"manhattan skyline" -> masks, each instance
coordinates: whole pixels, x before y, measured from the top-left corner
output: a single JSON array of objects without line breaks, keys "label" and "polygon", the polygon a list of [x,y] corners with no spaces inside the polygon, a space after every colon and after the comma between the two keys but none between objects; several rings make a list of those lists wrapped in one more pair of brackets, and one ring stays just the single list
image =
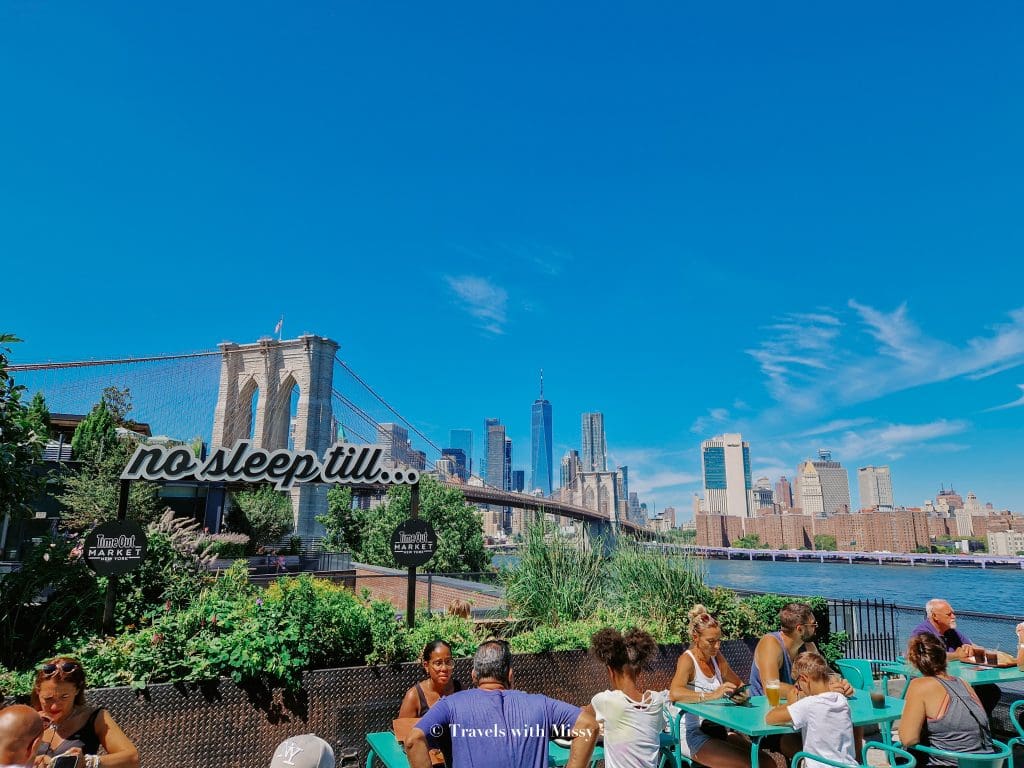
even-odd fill
[{"label": "manhattan skyline", "polygon": [[530,470],[530,409],[541,367],[552,412],[554,461],[579,446],[581,413],[604,413],[608,467],[629,465],[630,489],[659,510],[671,504],[683,520],[701,483],[700,441],[731,431],[750,443],[753,477],[793,478],[799,463],[826,447],[852,473],[866,465],[889,465],[897,504],[919,505],[942,485],[1024,512],[1019,446],[1024,414],[1024,304],[1018,289],[1024,235],[1018,211],[1024,168],[1024,54],[1018,44],[1024,10],[1010,5],[967,12],[953,5],[686,8],[643,5],[623,10],[571,3],[553,9],[531,4],[512,11],[461,4],[440,8],[338,7],[318,2],[290,10],[229,3],[212,7],[11,3],[0,9],[0,57],[11,120],[0,125],[6,172],[0,187],[0,247],[6,275],[0,327],[26,340],[13,349],[13,363],[207,350],[226,339],[247,343],[270,333],[283,314],[285,338],[307,331],[337,339],[341,356],[440,446],[455,428],[472,428],[479,460],[484,418],[499,417],[514,445],[514,468]]}]

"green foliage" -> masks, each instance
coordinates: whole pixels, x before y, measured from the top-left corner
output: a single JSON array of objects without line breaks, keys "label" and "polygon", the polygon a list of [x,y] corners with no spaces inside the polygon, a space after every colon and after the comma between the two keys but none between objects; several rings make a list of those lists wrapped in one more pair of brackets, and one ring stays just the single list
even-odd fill
[{"label": "green foliage", "polygon": [[7,344],[20,342],[14,335],[0,334],[0,526],[4,516],[22,517],[29,513],[29,504],[42,490],[45,479],[40,469],[45,436],[39,429],[37,419],[22,401],[25,388],[15,383],[8,370]]},{"label": "green foliage", "polygon": [[732,547],[749,549],[756,549],[761,548],[764,546],[758,534],[748,534],[735,539],[731,544]]},{"label": "green foliage", "polygon": [[59,644],[80,638],[98,629],[102,610],[103,595],[95,577],[85,566],[73,541],[61,537],[46,540],[29,551],[20,570],[5,574],[0,580],[0,663],[12,669],[21,669],[52,653]]},{"label": "green foliage", "polygon": [[613,557],[606,565],[609,580],[607,586],[608,594],[615,597],[613,603],[609,597],[609,604],[626,607],[640,617],[663,616],[677,633],[685,633],[688,609],[695,603],[709,603],[712,591],[703,584],[705,574],[701,561],[691,556],[678,554],[669,556],[661,552],[651,552],[637,543],[622,539]]},{"label": "green foliage", "polygon": [[395,609],[390,603],[383,601],[375,601],[370,604],[370,630],[372,641],[372,651],[367,655],[366,660],[368,664],[384,664],[398,661],[403,648],[402,639],[402,631],[398,624]]},{"label": "green foliage", "polygon": [[206,558],[219,559],[236,559],[245,557],[249,546],[249,537],[243,534],[221,533],[223,534],[202,534],[197,537],[195,550]]},{"label": "green foliage", "polygon": [[[137,444],[136,440],[129,436],[122,439],[115,438],[97,437],[91,427],[81,437],[85,458],[79,469],[65,478],[63,492],[58,498],[64,507],[61,514],[61,526],[69,531],[80,532],[85,531],[104,521],[116,519],[121,474]],[[146,525],[158,519],[161,507],[156,484],[133,480],[129,489],[128,517]],[[105,423],[111,414],[101,402],[92,413],[105,412],[107,416],[97,420],[94,424]],[[80,424],[75,433],[76,439],[91,415]],[[75,448],[75,457],[80,456]]]},{"label": "green foliage", "polygon": [[328,509],[327,513],[316,517],[316,521],[325,527],[325,535],[321,543],[325,552],[359,552],[362,547],[362,531],[367,522],[367,512],[361,509],[352,509],[352,489],[347,486],[337,485],[330,488],[327,495]]},{"label": "green foliage", "polygon": [[451,646],[453,657],[468,657],[474,654],[481,641],[474,623],[470,620],[445,613],[437,613],[429,615],[425,613],[418,617],[415,627],[411,630],[404,630],[402,634],[402,644],[401,659],[414,660],[420,658],[424,645],[435,640],[443,640]]},{"label": "green foliage", "polygon": [[[439,573],[457,573],[490,570],[490,555],[484,547],[481,520],[475,508],[466,502],[461,490],[446,487],[427,475],[420,479],[420,517],[431,523],[438,537],[438,546],[434,556],[424,567]],[[397,567],[390,550],[390,540],[396,526],[409,517],[411,494],[409,486],[400,485],[389,488],[384,504],[362,519],[359,539],[360,547],[351,551],[359,562],[391,567]]]},{"label": "green foliage", "polygon": [[[378,606],[367,606],[342,587],[307,576],[279,579],[265,591],[249,584],[246,565],[239,561],[180,611],[170,607],[152,612],[148,626],[128,630],[112,638],[90,640],[73,649],[89,671],[91,685],[130,685],[137,687],[164,681],[200,681],[226,675],[237,682],[253,680],[296,687],[305,669],[361,664],[372,651],[371,614]],[[391,636],[397,637],[394,614],[391,610]]]},{"label": "green foliage", "polygon": [[26,415],[29,425],[37,437],[45,441],[49,438],[51,416],[42,392],[36,392],[31,401],[28,407],[28,411]]},{"label": "green foliage", "polygon": [[93,464],[100,462],[118,442],[117,428],[118,423],[105,400],[101,400],[78,425],[72,438],[72,451],[75,459],[84,463]]},{"label": "green foliage", "polygon": [[819,534],[814,536],[814,547],[817,550],[832,551],[837,551],[837,542],[835,536],[826,534]]},{"label": "green foliage", "polygon": [[[204,564],[213,557],[203,547],[196,522],[177,520],[169,510],[159,522],[149,526],[147,534],[148,545],[146,559],[141,567],[119,578],[115,621],[119,627],[142,625],[154,608],[168,605],[182,608],[214,580]],[[99,579],[105,589],[106,579]]]},{"label": "green foliage", "polygon": [[502,580],[510,613],[531,628],[542,625],[556,626],[562,622],[577,620],[593,614],[601,602],[603,591],[603,556],[601,542],[589,541],[581,535],[571,538],[565,538],[558,535],[554,527],[536,523],[527,527],[517,567],[502,572]]},{"label": "green foliage", "polygon": [[286,533],[292,530],[294,522],[291,501],[288,495],[276,490],[268,483],[252,489],[232,494],[233,508],[229,515],[229,521],[233,532],[247,534],[250,538],[250,548],[255,548],[275,543]]}]

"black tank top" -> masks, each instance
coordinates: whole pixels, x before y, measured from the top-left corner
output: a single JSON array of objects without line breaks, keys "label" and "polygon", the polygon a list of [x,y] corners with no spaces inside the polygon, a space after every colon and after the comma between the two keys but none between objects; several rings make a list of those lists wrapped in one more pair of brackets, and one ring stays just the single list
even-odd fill
[{"label": "black tank top", "polygon": [[[430,708],[420,683],[416,683],[415,686],[419,702],[419,706],[416,717],[423,717]],[[453,680],[453,691],[457,692],[461,690],[461,685],[458,680]]]},{"label": "black tank top", "polygon": [[65,739],[55,748],[51,751],[45,739],[41,741],[37,750],[37,755],[44,755],[49,754],[53,756],[61,754],[75,747],[81,748],[83,754],[97,754],[100,747],[100,741],[95,729],[95,720],[103,708],[97,708],[92,712],[84,723],[72,734]]}]

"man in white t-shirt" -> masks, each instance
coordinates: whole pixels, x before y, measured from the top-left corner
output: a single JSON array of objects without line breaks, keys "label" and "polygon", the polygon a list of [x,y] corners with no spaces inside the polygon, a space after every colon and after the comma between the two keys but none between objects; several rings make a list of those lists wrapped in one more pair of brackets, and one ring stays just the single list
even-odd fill
[{"label": "man in white t-shirt", "polygon": [[[766,714],[766,723],[773,725],[791,724],[802,732],[803,750],[851,766],[858,765],[850,707],[846,696],[830,689],[829,668],[824,657],[814,652],[804,652],[797,657],[791,670],[794,686],[787,704],[776,706]],[[806,768],[829,768],[823,763],[808,759]]]}]

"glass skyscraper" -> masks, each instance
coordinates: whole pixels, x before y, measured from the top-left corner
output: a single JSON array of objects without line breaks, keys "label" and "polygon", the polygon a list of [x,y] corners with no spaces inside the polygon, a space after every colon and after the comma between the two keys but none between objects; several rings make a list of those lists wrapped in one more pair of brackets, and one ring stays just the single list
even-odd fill
[{"label": "glass skyscraper", "polygon": [[473,432],[469,429],[452,429],[450,432],[449,447],[462,450],[465,458],[465,471],[466,475],[463,479],[468,479],[468,477],[473,471]]},{"label": "glass skyscraper", "polygon": [[581,418],[582,446],[582,468],[584,472],[603,472],[607,470],[607,451],[603,418],[603,414],[599,412],[583,413]]},{"label": "glass skyscraper", "polygon": [[531,455],[531,468],[532,472],[529,490],[531,492],[540,489],[546,497],[551,495],[553,483],[552,446],[552,411],[550,402],[543,398],[543,375],[541,375],[541,386],[539,398],[532,403]]}]

